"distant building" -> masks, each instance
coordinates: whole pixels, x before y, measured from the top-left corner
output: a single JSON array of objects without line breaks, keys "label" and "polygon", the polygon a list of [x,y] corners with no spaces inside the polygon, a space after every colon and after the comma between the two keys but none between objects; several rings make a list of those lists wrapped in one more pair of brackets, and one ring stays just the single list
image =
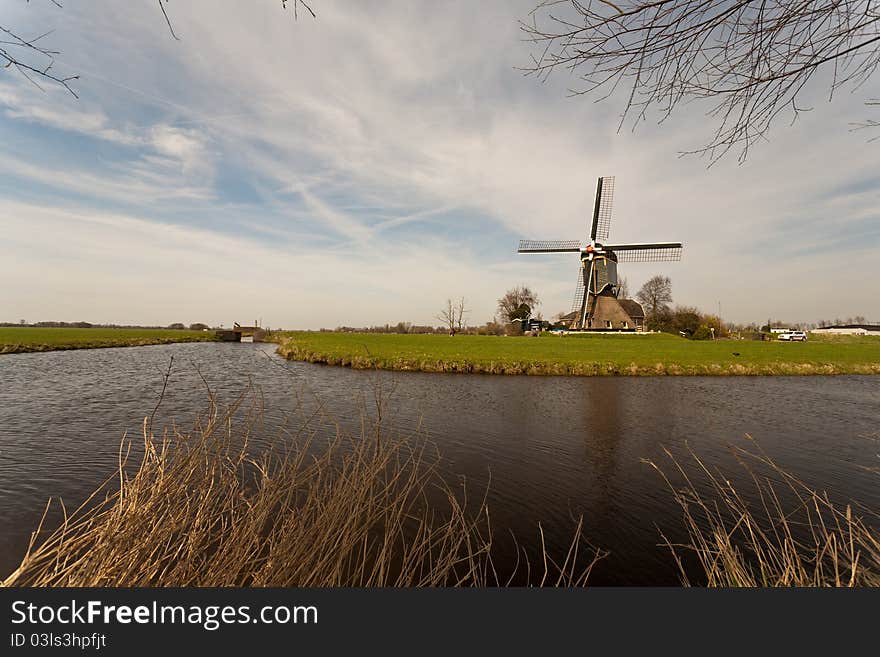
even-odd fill
[{"label": "distant building", "polygon": [[636,330],[643,330],[645,327],[645,313],[641,305],[633,299],[618,299],[618,302],[631,319],[630,327]]},{"label": "distant building", "polygon": [[771,327],[770,332],[774,334],[787,333],[792,331],[793,329],[786,327]]},{"label": "distant building", "polygon": [[530,331],[540,331],[550,329],[550,323],[544,320],[533,318],[524,320],[521,320],[522,328],[523,332]]},{"label": "distant building", "polygon": [[880,336],[880,325],[860,324],[849,324],[847,325],[838,325],[825,327],[814,329],[810,332],[820,334],[859,335],[865,335]]}]

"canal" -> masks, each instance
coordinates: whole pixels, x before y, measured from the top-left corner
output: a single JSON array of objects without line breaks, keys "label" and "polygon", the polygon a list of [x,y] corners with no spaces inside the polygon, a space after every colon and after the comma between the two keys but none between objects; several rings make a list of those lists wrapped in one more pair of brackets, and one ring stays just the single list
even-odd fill
[{"label": "canal", "polygon": [[[269,344],[195,343],[132,348],[67,351],[0,356],[0,576],[16,567],[49,497],[61,497],[68,506],[75,506],[115,470],[122,435],[131,436],[136,454],[144,417],[151,413],[162,389],[163,375],[174,357],[167,389],[154,425],[186,427],[208,404],[206,383],[221,402],[230,402],[251,386],[263,412],[251,443],[256,450],[284,440],[304,401],[322,404],[328,416],[350,431],[357,432],[364,416],[375,414],[375,396],[383,398],[383,422],[389,432],[425,437],[440,448],[443,477],[485,491],[496,535],[512,536],[529,549],[536,547],[540,522],[549,549],[564,553],[579,516],[591,544],[609,552],[590,580],[597,585],[674,585],[680,581],[674,562],[661,540],[661,531],[673,540],[684,538],[681,511],[661,476],[644,461],[652,460],[672,471],[664,448],[686,462],[691,450],[709,467],[740,483],[748,497],[748,475],[730,447],[759,448],[791,473],[841,501],[856,501],[876,510],[880,508],[878,418],[880,414],[880,378],[865,376],[811,377],[629,377],[609,378],[518,377],[361,371],[284,361]],[[500,542],[499,564],[514,560]]]}]

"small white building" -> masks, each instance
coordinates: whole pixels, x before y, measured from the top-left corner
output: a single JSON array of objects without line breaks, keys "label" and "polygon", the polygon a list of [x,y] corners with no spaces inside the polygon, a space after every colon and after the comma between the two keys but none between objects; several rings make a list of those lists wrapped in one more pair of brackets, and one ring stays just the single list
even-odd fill
[{"label": "small white building", "polygon": [[839,325],[813,329],[811,333],[821,334],[856,335],[880,336],[880,325],[859,324],[857,325]]}]

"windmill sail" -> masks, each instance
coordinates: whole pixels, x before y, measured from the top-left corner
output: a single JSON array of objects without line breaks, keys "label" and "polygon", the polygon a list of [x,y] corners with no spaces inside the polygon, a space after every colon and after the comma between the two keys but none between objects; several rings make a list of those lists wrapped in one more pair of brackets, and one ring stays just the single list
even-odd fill
[{"label": "windmill sail", "polygon": [[577,276],[576,287],[573,298],[570,313],[581,313],[584,301],[587,271],[583,266],[579,266]]},{"label": "windmill sail", "polygon": [[656,243],[614,244],[603,245],[606,250],[613,252],[618,262],[664,262],[681,260],[682,252],[682,243],[662,242]]},{"label": "windmill sail", "polygon": [[593,241],[603,241],[608,238],[610,230],[612,205],[614,189],[614,177],[600,177],[597,184],[597,191],[595,201],[594,212],[590,235]]},{"label": "windmill sail", "polygon": [[533,240],[521,240],[518,249],[518,253],[547,253],[570,252],[579,252],[581,249],[581,242],[577,240],[549,240],[545,241]]}]

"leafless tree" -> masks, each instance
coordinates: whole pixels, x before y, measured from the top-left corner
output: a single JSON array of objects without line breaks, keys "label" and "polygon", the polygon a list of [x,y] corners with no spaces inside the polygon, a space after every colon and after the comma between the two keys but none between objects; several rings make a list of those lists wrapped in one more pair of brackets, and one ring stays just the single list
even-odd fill
[{"label": "leafless tree", "polygon": [[628,282],[625,277],[620,279],[618,285],[618,289],[617,294],[618,298],[624,299],[628,299],[630,294],[628,286]]},{"label": "leafless tree", "polygon": [[465,327],[464,318],[465,314],[469,313],[470,311],[466,309],[465,298],[461,297],[456,305],[457,313],[457,319],[456,323],[457,331],[459,332],[463,331]]},{"label": "leafless tree", "polygon": [[510,322],[516,319],[526,319],[519,316],[522,312],[522,306],[528,306],[529,310],[533,310],[540,302],[537,295],[528,286],[522,285],[508,290],[498,301],[498,308],[501,318],[506,322]]},{"label": "leafless tree", "polygon": [[717,122],[717,130],[705,146],[688,152],[706,154],[713,162],[735,147],[742,161],[753,143],[765,139],[773,121],[782,111],[790,110],[792,122],[804,108],[798,104],[798,97],[819,70],[829,70],[829,98],[844,85],[856,89],[865,83],[880,64],[880,3],[875,0],[652,0],[545,0],[531,13],[530,21],[520,24],[527,37],[541,48],[527,71],[543,78],[559,67],[579,74],[582,84],[573,94],[592,94],[603,100],[621,88],[625,98],[620,128],[629,117],[636,123],[647,118],[649,109],[658,109],[661,123],[680,103],[699,98],[715,101],[709,113]]},{"label": "leafless tree", "polygon": [[[70,84],[80,77],[77,75],[60,75],[55,72],[56,58],[61,53],[43,44],[45,39],[52,34],[54,30],[39,33],[32,36],[23,34],[23,32],[0,22],[0,68],[15,69],[36,86],[42,90],[41,82],[61,85],[75,97],[79,97]],[[282,7],[286,9],[289,3],[293,7],[294,17],[298,19],[299,7],[305,9],[313,18],[316,16],[310,5],[303,0],[281,0]],[[174,30],[172,22],[166,7],[170,0],[156,0],[173,39],[179,39]],[[44,0],[61,9],[62,5],[60,0]]]},{"label": "leafless tree", "polygon": [[464,297],[461,297],[458,302],[454,302],[451,298],[446,300],[445,308],[436,316],[448,329],[451,336],[453,336],[464,329],[464,314],[471,312],[466,309],[466,303]]},{"label": "leafless tree", "polygon": [[656,316],[658,312],[668,308],[668,304],[672,302],[671,287],[671,278],[660,275],[655,275],[647,281],[641,288],[636,296],[637,301],[642,305],[648,318]]}]

